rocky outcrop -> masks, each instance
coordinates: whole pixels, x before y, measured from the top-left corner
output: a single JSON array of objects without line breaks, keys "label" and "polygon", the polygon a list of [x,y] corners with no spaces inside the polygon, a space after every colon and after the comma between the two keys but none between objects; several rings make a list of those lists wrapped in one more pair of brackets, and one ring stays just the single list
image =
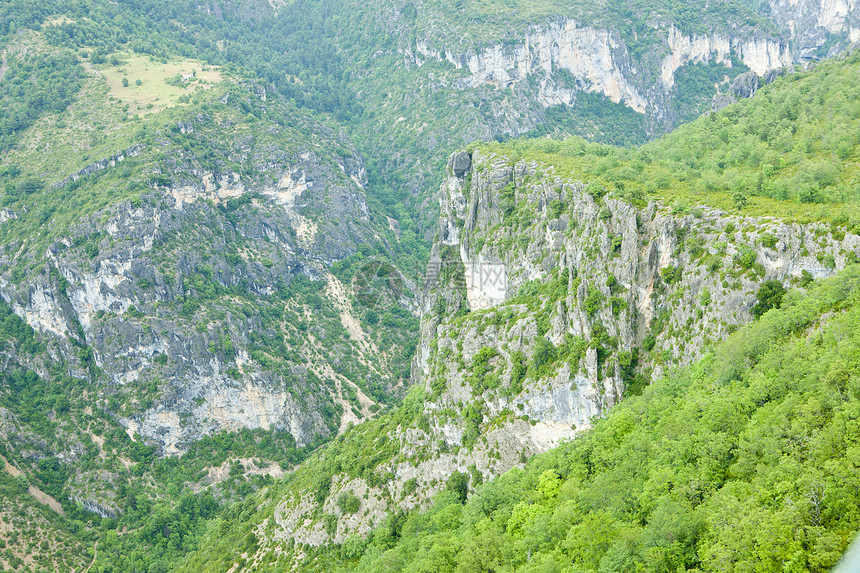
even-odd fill
[{"label": "rocky outcrop", "polygon": [[[426,41],[418,41],[408,54],[418,66],[426,59],[451,62],[455,68],[467,70],[469,75],[454,84],[462,88],[491,84],[499,88],[508,88],[528,80],[537,84],[535,98],[545,107],[559,104],[574,105],[577,91],[584,90],[599,93],[616,103],[623,103],[637,112],[674,121],[667,114],[667,105],[672,96],[676,71],[683,66],[695,63],[713,63],[732,68],[732,57],[760,76],[792,64],[787,42],[779,38],[741,32],[734,36],[716,32],[710,35],[685,34],[673,24],[657,32],[664,37],[662,45],[655,47],[651,54],[663,54],[659,69],[660,84],[650,83],[652,59],[634,58],[618,31],[591,27],[571,19],[561,19],[543,28],[537,28],[525,33],[521,40],[458,53],[445,48],[434,48]],[[575,80],[573,85],[558,72],[562,72]]]},{"label": "rocky outcrop", "polygon": [[[850,256],[860,254],[860,236],[833,236],[827,226],[756,219],[705,208],[676,212],[654,201],[640,208],[616,198],[592,196],[585,185],[544,165],[478,151],[451,155],[440,191],[440,230],[432,251],[422,303],[421,335],[413,367],[413,380],[425,393],[420,416],[408,423],[385,423],[384,442],[394,440],[397,454],[376,466],[371,480],[335,470],[330,489],[321,505],[309,494],[298,490],[274,503],[272,517],[259,527],[265,550],[296,544],[319,545],[369,532],[393,512],[426,506],[455,470],[489,480],[582,431],[622,397],[628,384],[644,384],[673,366],[691,363],[710,345],[752,318],[750,311],[761,281],[774,279],[788,284],[802,278],[830,276],[844,267]],[[362,500],[358,514],[342,514],[335,500],[347,491]],[[366,447],[369,431],[346,434],[345,451]],[[320,511],[335,518],[328,527],[317,517]]]},{"label": "rocky outcrop", "polygon": [[[119,398],[109,412],[126,427],[128,434],[156,447],[161,455],[180,454],[203,436],[246,429],[287,430],[299,447],[330,436],[348,423],[370,417],[375,402],[362,390],[371,384],[393,386],[399,381],[384,369],[389,358],[369,358],[381,353],[356,320],[347,294],[329,297],[332,290],[352,292],[329,272],[332,264],[358,252],[361,246],[376,240],[364,192],[367,176],[361,157],[344,152],[332,159],[318,146],[288,147],[291,143],[258,145],[234,133],[229,121],[216,126],[209,115],[198,114],[180,122],[168,133],[187,142],[174,147],[167,137],[147,146],[137,145],[88,166],[51,185],[56,191],[128,160],[149,162],[144,181],[134,181],[139,194],[93,213],[83,213],[68,231],[51,243],[40,262],[41,271],[22,281],[7,271],[15,262],[14,250],[3,255],[0,290],[7,303],[49,343],[52,356],[68,361],[70,373],[105,385],[106,392]],[[245,165],[243,171],[205,169],[188,149],[187,140],[232,138],[232,154]],[[297,281],[320,293],[311,307],[290,289]],[[16,213],[5,210],[5,224],[15,224]]]},{"label": "rocky outcrop", "polygon": [[727,92],[722,93],[718,93],[714,96],[711,111],[717,111],[739,100],[752,97],[758,90],[763,85],[769,84],[777,78],[788,73],[793,73],[793,68],[782,68],[773,70],[761,76],[759,76],[753,72],[748,72],[738,75],[732,82]]},{"label": "rocky outcrop", "polygon": [[854,0],[768,0],[760,9],[781,28],[784,34],[791,42],[792,59],[797,62],[808,62],[836,55],[842,51],[850,44],[860,41],[860,4]]},{"label": "rocky outcrop", "polygon": [[134,145],[132,147],[103,159],[92,163],[60,181],[55,182],[51,184],[51,188],[56,190],[61,188],[84,177],[105,169],[109,167],[114,167],[119,163],[130,157],[134,157],[140,154],[143,149],[143,145]]},{"label": "rocky outcrop", "polygon": [[[749,320],[755,291],[762,280],[776,279],[785,282],[807,275],[816,278],[827,276],[844,267],[847,255],[860,249],[860,238],[851,234],[837,241],[824,224],[801,225],[743,217],[708,208],[697,209],[695,213],[677,214],[654,202],[640,209],[618,199],[592,197],[581,183],[556,176],[552,170],[530,162],[511,164],[503,157],[478,153],[471,158],[471,170],[459,178],[450,167],[466,162],[456,154],[449,163],[449,176],[440,190],[440,234],[431,256],[431,267],[472,269],[481,268],[485,274],[462,285],[435,283],[423,301],[424,320],[417,362],[419,378],[430,384],[434,355],[429,348],[441,344],[448,315],[467,303],[473,312],[501,313],[509,303],[520,317],[524,315],[516,295],[534,281],[545,282],[560,274],[570,289],[555,307],[544,309],[552,325],[543,336],[559,345],[567,334],[588,340],[597,322],[618,342],[618,350],[632,350],[642,344],[658,316],[663,315],[668,331],[655,335],[654,344],[673,356],[672,362],[687,363],[696,359],[709,340],[720,338],[737,325]],[[507,347],[504,355],[529,346],[537,336],[521,321],[509,325],[504,333],[487,327],[459,344],[466,364],[471,357],[465,347]],[[620,390],[620,380],[611,369],[600,374],[610,380],[603,386]],[[583,308],[589,291],[604,302],[600,308]],[[514,204],[523,217],[508,220],[503,212]],[[562,380],[576,377],[576,363]],[[583,354],[582,372],[591,371]],[[614,297],[618,304],[614,312],[609,303]],[[620,397],[607,395],[605,405]],[[513,203],[504,207],[505,193]],[[573,417],[555,421],[573,423]]]},{"label": "rocky outcrop", "polygon": [[[471,87],[488,83],[501,87],[507,87],[539,71],[543,73],[545,79],[541,87],[540,99],[546,106],[558,103],[571,103],[573,92],[566,94],[562,91],[549,92],[548,79],[555,69],[564,69],[595,91],[603,94],[616,103],[623,102],[640,112],[645,110],[645,100],[628,79],[631,66],[622,41],[616,33],[584,26],[573,20],[563,20],[546,29],[527,33],[522,42],[512,46],[496,45],[470,54],[452,55],[446,51],[444,58],[459,68],[467,68],[470,74],[460,85]],[[419,43],[415,48],[418,53],[427,57],[443,57]]]}]

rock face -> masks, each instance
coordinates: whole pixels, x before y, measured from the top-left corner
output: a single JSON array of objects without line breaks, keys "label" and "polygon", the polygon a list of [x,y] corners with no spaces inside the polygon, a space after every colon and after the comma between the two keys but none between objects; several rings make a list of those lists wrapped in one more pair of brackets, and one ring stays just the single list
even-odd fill
[{"label": "rock face", "polygon": [[[290,236],[303,224],[310,225],[292,204],[288,209],[278,204],[280,188],[261,189],[257,213],[245,212],[236,232],[249,243],[249,251],[270,254],[268,265],[252,260],[230,265],[226,257],[232,237],[215,234],[230,224],[214,204],[255,191],[244,187],[236,174],[229,174],[226,181],[213,180],[211,193],[205,186],[165,187],[147,196],[140,206],[124,202],[78,226],[75,235],[51,248],[50,272],[32,282],[24,293],[8,284],[5,293],[13,309],[38,330],[67,340],[81,336],[93,350],[93,363],[108,376],[110,384],[125,388],[156,383],[162,397],[143,412],[123,420],[129,431],[159,445],[165,454],[178,453],[195,440],[220,430],[235,431],[243,428],[288,429],[300,446],[330,432],[319,412],[319,389],[302,368],[280,374],[253,366],[249,352],[254,333],[264,329],[258,317],[229,313],[216,321],[209,320],[207,310],[192,308],[209,290],[242,291],[251,298],[275,298],[278,289],[301,275],[320,281],[326,273],[325,261],[343,258],[357,238],[311,230],[302,238]],[[367,215],[363,197],[354,186],[340,188],[309,161],[301,165],[343,212],[359,221]],[[99,235],[98,255],[91,259],[72,246],[75,240]],[[208,304],[225,309],[230,307],[216,295]],[[177,260],[174,268],[158,265],[171,255]],[[298,192],[296,202],[315,200]],[[212,180],[212,174],[203,174],[201,180]],[[184,245],[175,240],[184,236]]]},{"label": "rock face", "polygon": [[[646,117],[651,135],[670,129],[684,116],[678,114],[676,78],[679,71],[693,64],[722,66],[730,80],[737,65],[761,78],[781,69],[835,55],[860,39],[860,8],[855,0],[774,0],[761,6],[760,13],[776,24],[776,29],[766,30],[743,23],[723,22],[709,33],[691,33],[669,21],[649,23],[659,41],[645,50],[627,45],[636,41],[614,26],[600,27],[570,18],[561,18],[509,36],[495,44],[469,44],[466,38],[448,38],[428,34],[402,50],[410,62],[418,66],[429,60],[448,63],[461,72],[452,76],[450,83],[457,90],[490,85],[499,90],[529,91],[529,101],[545,108],[556,105],[576,106],[578,92],[585,91],[600,94],[615,103],[621,103]],[[514,103],[517,113],[510,113],[507,133],[516,135],[529,129],[533,120],[529,111]],[[735,97],[747,97],[756,90],[748,76],[742,89],[730,83],[718,91],[733,93]]]},{"label": "rock face", "polygon": [[[556,374],[528,381],[519,395],[504,397],[483,394],[490,417],[508,409],[544,423],[563,424],[572,432],[587,426],[589,418],[619,400],[624,389],[623,368],[630,358],[622,353],[634,351],[640,356],[640,370],[656,377],[670,364],[686,364],[698,358],[709,341],[719,339],[748,319],[760,281],[773,279],[785,282],[808,273],[814,278],[826,276],[845,266],[846,254],[860,248],[860,238],[853,235],[835,241],[824,224],[803,225],[760,221],[706,209],[680,216],[654,203],[640,209],[618,199],[595,199],[578,182],[556,177],[552,170],[524,161],[511,166],[506,158],[476,153],[470,172],[459,178],[452,169],[441,191],[440,239],[433,249],[430,266],[445,269],[482,269],[483,275],[460,286],[455,282],[438,283],[425,295],[421,338],[414,372],[431,393],[437,371],[447,372],[441,404],[469,401],[471,392],[463,374],[452,374],[452,363],[470,364],[483,347],[496,349],[502,364],[511,364],[518,350],[530,358],[541,337],[561,349],[568,337],[583,340],[593,349],[595,334],[607,335],[614,345],[600,351],[600,360],[587,352],[577,353],[578,361],[563,365]],[[543,294],[534,284],[558,283],[554,294]],[[466,304],[474,315],[452,319]],[[501,376],[501,387],[510,386],[511,369]],[[514,215],[504,215],[515,204]]]},{"label": "rock face", "polygon": [[[312,495],[291,489],[290,497],[274,502],[273,516],[259,528],[264,550],[275,550],[288,540],[317,546],[368,532],[394,510],[426,506],[452,472],[460,471],[490,479],[578,434],[621,398],[628,384],[643,384],[675,365],[686,364],[700,357],[710,341],[718,340],[752,318],[750,311],[761,281],[774,279],[787,284],[801,277],[828,277],[844,267],[849,256],[860,254],[860,236],[834,237],[824,224],[802,225],[737,216],[707,208],[679,214],[654,202],[640,208],[618,199],[593,197],[581,182],[558,175],[548,166],[478,151],[470,156],[462,151],[449,158],[447,176],[440,189],[440,231],[432,252],[422,304],[421,335],[413,367],[414,382],[424,389],[423,407],[412,421],[385,421],[374,443],[395,442],[394,455],[360,478],[334,468],[330,490],[320,509],[338,518],[334,530],[313,517],[319,508]],[[335,502],[346,491],[362,499],[361,513],[342,516]],[[362,451],[372,431],[345,434],[345,452]],[[339,450],[328,450],[326,457],[338,460]]]},{"label": "rock face", "polygon": [[[468,70],[468,75],[455,83],[462,88],[491,84],[501,89],[511,87],[525,81],[536,82],[536,100],[546,107],[559,104],[574,105],[578,91],[583,90],[601,94],[616,103],[622,103],[638,112],[670,124],[677,119],[667,113],[677,70],[683,66],[695,63],[712,63],[731,68],[733,57],[759,76],[792,64],[788,42],[777,36],[766,36],[746,30],[735,35],[716,33],[709,35],[688,35],[672,24],[659,29],[664,43],[655,47],[648,59],[633,58],[619,32],[609,29],[598,29],[570,19],[561,19],[545,27],[529,31],[520,40],[459,53],[449,49],[433,47],[426,41],[418,41],[413,52],[407,52],[419,66],[426,59],[451,62],[456,69]],[[659,82],[653,83],[655,59],[659,55]],[[575,80],[573,85],[562,77],[562,72]]]},{"label": "rock face", "polygon": [[[158,137],[93,164],[55,183],[52,192],[62,192],[66,185],[86,186],[94,176],[109,180],[130,163],[148,166],[128,183],[142,190],[135,196],[78,217],[66,232],[54,237],[25,280],[9,270],[21,262],[13,250],[4,251],[0,283],[3,299],[50,344],[52,359],[63,361],[73,376],[90,380],[95,392],[114,397],[106,407],[131,435],[157,448],[160,455],[179,454],[204,436],[244,429],[283,430],[292,435],[298,448],[334,434],[345,426],[371,416],[370,388],[389,389],[403,381],[388,366],[371,334],[365,331],[350,300],[354,285],[342,283],[331,271],[333,264],[359,252],[361,246],[378,240],[369,215],[364,189],[367,176],[360,156],[339,141],[340,154],[328,154],[327,147],[296,136],[277,138],[283,126],[261,123],[251,138],[228,115],[236,113],[229,105],[213,108],[221,119],[198,113],[167,127]],[[192,146],[226,144],[224,160],[242,166],[242,173],[202,163]],[[20,224],[13,212],[2,224]],[[47,366],[32,363],[31,367],[45,373]]]},{"label": "rock face", "polygon": [[761,8],[782,30],[791,43],[792,59],[799,62],[808,62],[837,54],[846,48],[848,44],[860,41],[860,4],[854,0],[768,0]]}]

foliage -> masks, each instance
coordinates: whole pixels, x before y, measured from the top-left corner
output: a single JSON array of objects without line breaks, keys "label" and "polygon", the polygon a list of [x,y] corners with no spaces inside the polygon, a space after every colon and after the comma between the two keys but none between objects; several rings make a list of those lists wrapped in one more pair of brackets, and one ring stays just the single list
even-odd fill
[{"label": "foliage", "polygon": [[860,525],[857,448],[860,441],[860,363],[860,268],[853,266],[838,276],[812,287],[806,296],[790,292],[784,304],[738,332],[696,364],[676,371],[620,404],[586,434],[475,490],[456,519],[439,519],[460,502],[465,476],[453,478],[458,496],[440,496],[430,511],[411,513],[405,520],[399,538],[380,546],[375,534],[364,548],[344,559],[336,545],[305,561],[302,570],[377,571],[396,561],[403,570],[433,570],[441,564],[446,571],[511,570],[532,566],[554,571],[569,565],[584,571],[635,570],[784,571],[788,562],[797,570],[825,572],[836,562]]},{"label": "foliage", "polygon": [[18,58],[8,58],[9,63],[0,85],[0,152],[4,151],[15,144],[23,131],[29,128],[45,113],[62,113],[74,99],[83,82],[84,71],[74,54],[68,51],[61,51],[44,55],[31,55]]},{"label": "foliage", "polygon": [[354,495],[348,492],[344,492],[339,495],[337,499],[337,504],[343,515],[357,513],[361,506],[361,500]]},{"label": "foliage", "polygon": [[780,281],[773,280],[769,280],[762,283],[756,295],[757,301],[751,310],[754,317],[759,318],[767,311],[780,307],[786,291],[784,287]]},{"label": "foliage", "polygon": [[448,478],[446,484],[446,490],[454,495],[454,498],[460,502],[461,504],[466,502],[468,491],[468,475],[455,470]]},{"label": "foliage", "polygon": [[562,174],[572,173],[587,184],[601,186],[631,201],[641,203],[651,196],[670,202],[703,204],[729,210],[738,209],[749,215],[771,215],[799,221],[823,220],[850,227],[858,226],[860,142],[855,134],[860,133],[860,88],[855,80],[860,64],[860,51],[850,55],[822,63],[810,71],[787,74],[759,90],[756,95],[684,125],[660,139],[634,149],[608,147],[574,138],[562,142],[543,140],[519,140],[503,144],[488,144],[487,150],[506,155],[512,160],[535,159],[555,167]]}]

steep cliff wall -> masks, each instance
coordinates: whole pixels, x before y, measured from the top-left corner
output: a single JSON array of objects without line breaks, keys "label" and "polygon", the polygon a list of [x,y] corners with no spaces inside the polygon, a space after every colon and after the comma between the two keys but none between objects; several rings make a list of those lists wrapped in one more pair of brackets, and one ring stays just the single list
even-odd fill
[{"label": "steep cliff wall", "polygon": [[[417,365],[418,376],[432,393],[436,371],[449,369],[459,355],[467,365],[482,347],[496,348],[504,365],[517,350],[530,357],[541,337],[562,349],[570,337],[583,340],[589,346],[553,380],[535,379],[535,386],[519,396],[485,401],[493,414],[508,408],[540,420],[584,427],[589,415],[620,400],[630,351],[638,357],[638,370],[657,376],[667,367],[696,360],[709,341],[723,338],[732,328],[749,320],[759,283],[773,279],[787,284],[805,277],[824,277],[845,266],[846,256],[857,251],[860,241],[854,234],[837,241],[823,224],[801,225],[736,216],[706,207],[681,216],[654,202],[638,208],[621,200],[591,196],[583,185],[533,163],[521,162],[511,166],[505,158],[478,153],[471,159],[457,154],[440,196],[442,221],[431,264],[444,269],[461,268],[464,275],[464,290],[454,283],[438,284],[426,297]],[[454,402],[469,400],[463,373],[445,377],[445,392]],[[594,336],[607,337],[612,343],[604,349]],[[454,172],[453,165],[471,164],[468,170]],[[465,303],[472,313],[456,318]],[[507,387],[509,372],[501,377],[501,385]]]},{"label": "steep cliff wall", "polygon": [[772,20],[784,31],[785,37],[791,40],[792,57],[795,61],[806,62],[832,56],[845,49],[848,44],[860,41],[860,5],[854,0],[772,0],[763,4],[763,9]]},{"label": "steep cliff wall", "polygon": [[[577,91],[584,90],[601,94],[616,103],[622,103],[638,112],[671,122],[677,119],[667,113],[677,70],[690,63],[719,64],[731,69],[733,59],[760,76],[773,70],[791,65],[792,61],[788,44],[784,39],[765,35],[746,29],[734,35],[716,32],[710,35],[686,34],[674,25],[657,28],[662,43],[651,48],[647,58],[633,57],[618,30],[595,28],[571,19],[561,19],[545,27],[538,27],[527,32],[517,41],[456,53],[446,48],[433,47],[430,41],[420,40],[415,44],[414,52],[406,52],[419,66],[426,58],[448,62],[469,73],[454,84],[462,88],[490,84],[500,88],[507,88],[528,80],[535,82],[536,99],[544,106],[575,103]],[[575,80],[575,85],[559,73],[567,74]]]},{"label": "steep cliff wall", "polygon": [[[344,541],[351,535],[367,533],[397,510],[425,507],[454,471],[468,473],[472,482],[490,479],[588,428],[594,420],[623,397],[674,366],[692,362],[738,326],[750,321],[758,287],[767,279],[790,285],[834,274],[860,253],[860,236],[835,234],[824,224],[795,225],[771,218],[759,219],[701,207],[681,214],[655,201],[637,207],[623,200],[591,194],[595,190],[536,161],[511,162],[508,158],[480,151],[452,155],[439,196],[441,214],[438,237],[433,249],[422,306],[421,336],[412,373],[418,385],[395,418],[386,417],[347,433],[300,472],[257,530],[265,551]],[[360,512],[345,513],[337,502],[345,494],[360,498]]]}]

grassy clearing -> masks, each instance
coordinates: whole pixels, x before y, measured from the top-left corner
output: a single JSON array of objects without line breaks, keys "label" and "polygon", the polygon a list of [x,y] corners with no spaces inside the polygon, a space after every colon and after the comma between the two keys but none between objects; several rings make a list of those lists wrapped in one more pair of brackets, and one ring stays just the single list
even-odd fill
[{"label": "grassy clearing", "polygon": [[64,15],[59,15],[52,17],[48,18],[41,24],[41,29],[44,30],[52,26],[60,26],[66,24],[73,23],[76,21]]},{"label": "grassy clearing", "polygon": [[[209,68],[205,72],[202,63],[191,60],[181,59],[166,62],[156,61],[147,56],[121,54],[119,66],[108,64],[95,66],[85,63],[91,74],[75,101],[62,114],[46,113],[23,137],[17,146],[0,159],[0,167],[15,166],[26,176],[38,178],[51,184],[95,161],[105,158],[132,145],[135,131],[129,127],[141,116],[146,117],[184,103],[180,99],[197,91],[210,89],[223,80],[220,70]],[[190,80],[177,85],[169,85],[165,80],[197,72]],[[123,77],[129,78],[128,86],[123,86]],[[141,86],[136,85],[137,78],[141,80]]]},{"label": "grassy clearing", "polygon": [[128,113],[143,115],[156,112],[185,102],[180,99],[199,89],[206,89],[222,81],[222,75],[217,68],[207,67],[203,62],[187,59],[158,60],[149,56],[125,52],[117,54],[119,65],[109,63],[90,67],[103,77],[109,88],[108,96],[128,105]]}]

